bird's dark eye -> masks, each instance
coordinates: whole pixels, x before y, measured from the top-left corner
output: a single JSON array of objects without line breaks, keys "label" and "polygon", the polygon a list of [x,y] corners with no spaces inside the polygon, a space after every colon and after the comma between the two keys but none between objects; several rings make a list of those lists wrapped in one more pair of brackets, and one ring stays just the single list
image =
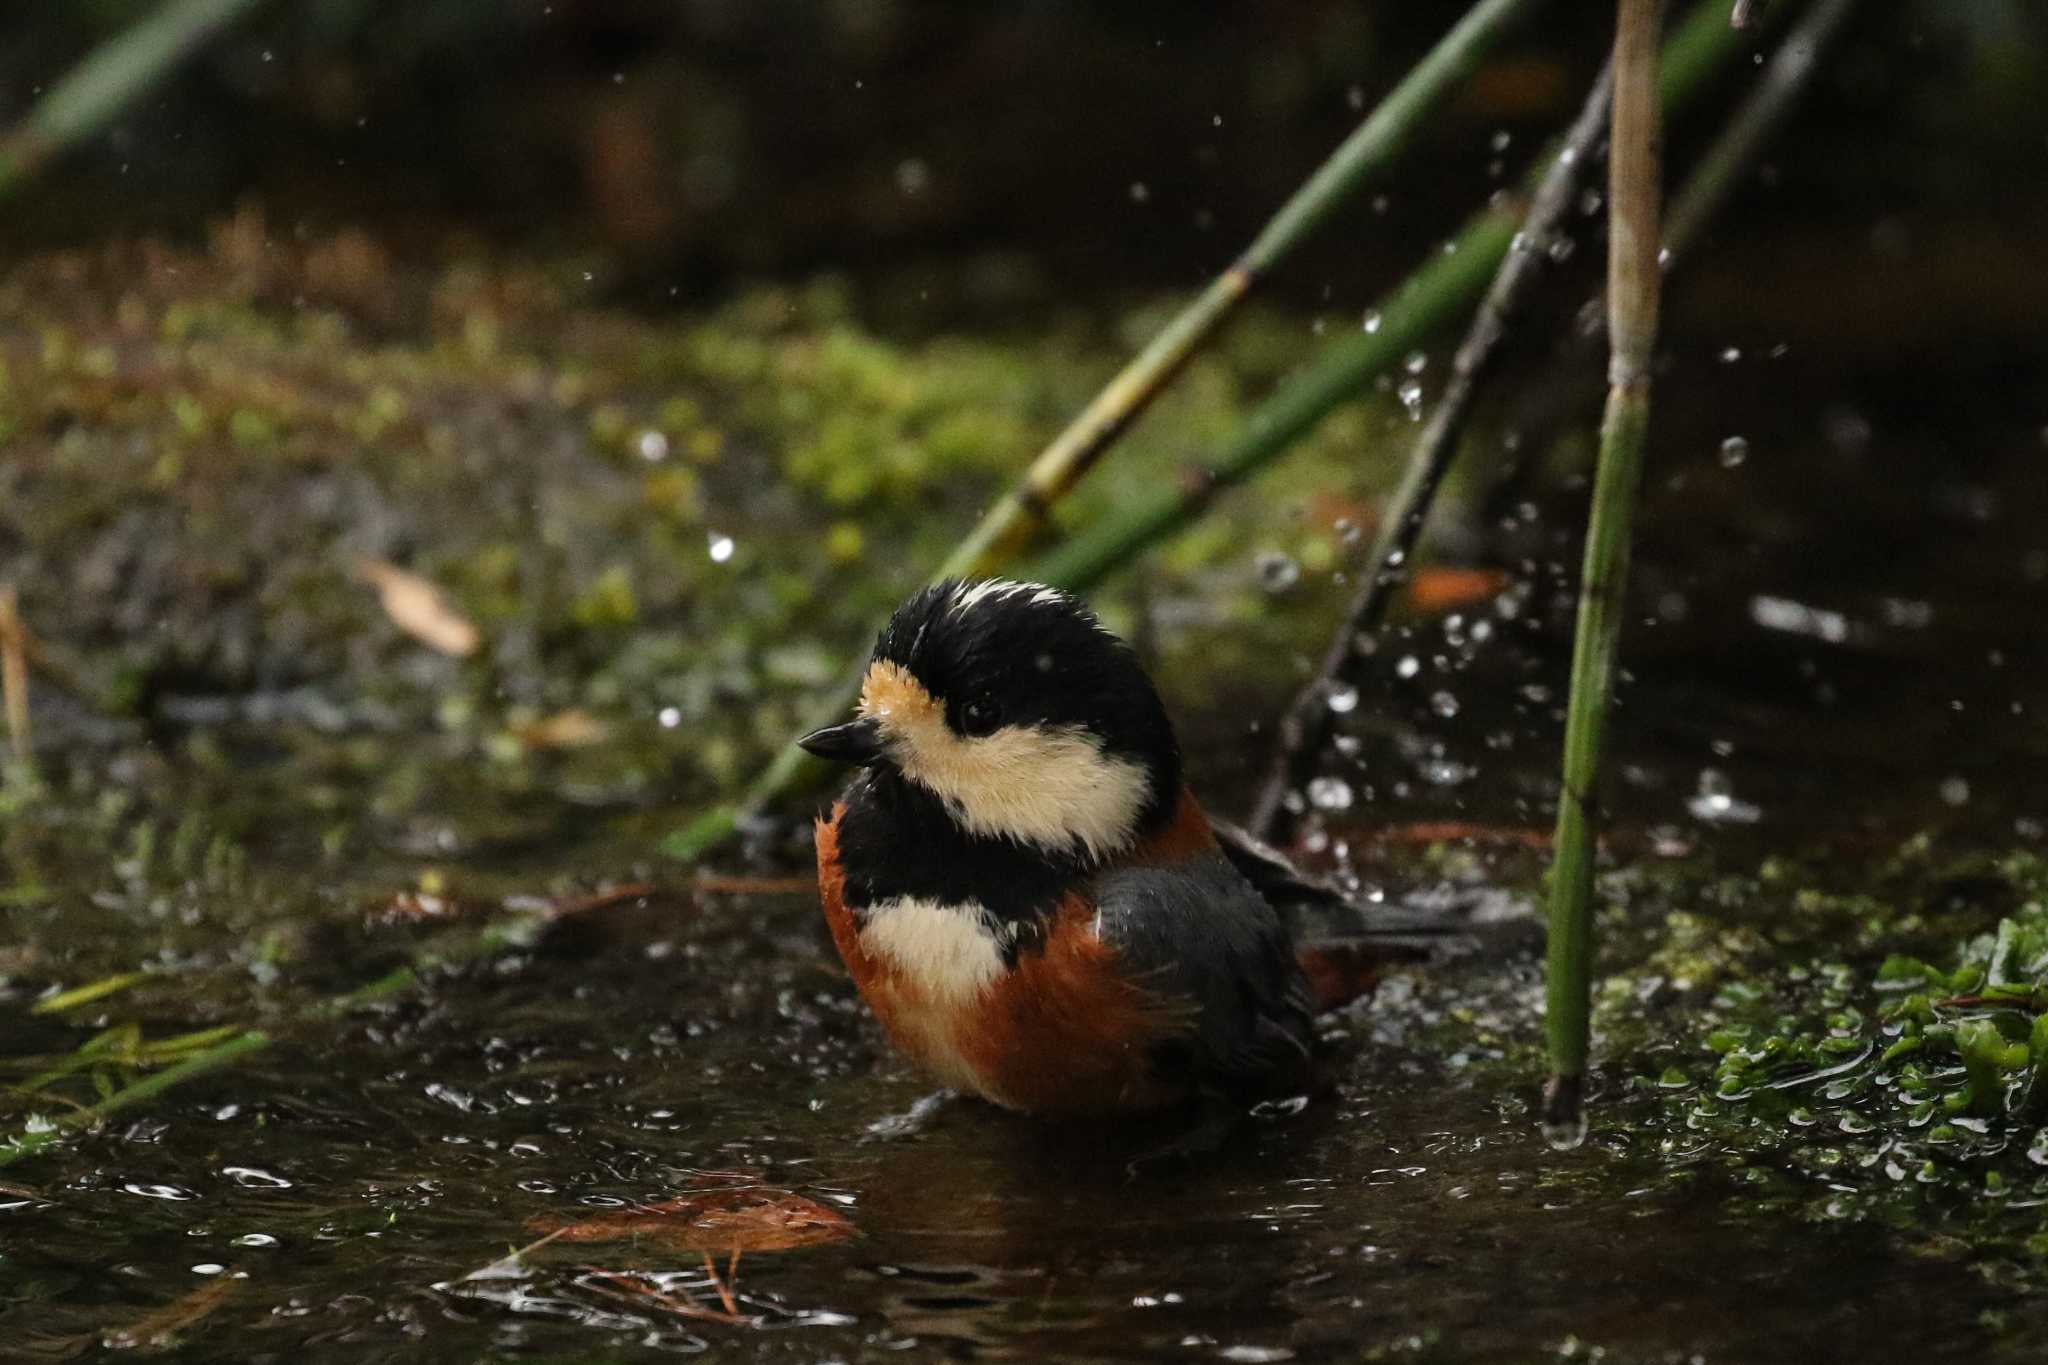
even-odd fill
[{"label": "bird's dark eye", "polygon": [[961,712],[963,732],[970,736],[982,736],[993,732],[1001,722],[1000,707],[988,696],[979,696],[967,702]]}]

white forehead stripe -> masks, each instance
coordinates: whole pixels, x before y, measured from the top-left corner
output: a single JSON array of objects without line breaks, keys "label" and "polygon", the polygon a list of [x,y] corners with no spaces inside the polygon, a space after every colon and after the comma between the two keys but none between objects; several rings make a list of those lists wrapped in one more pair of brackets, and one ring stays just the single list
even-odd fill
[{"label": "white forehead stripe", "polygon": [[985,601],[1002,599],[1020,595],[1029,595],[1032,605],[1051,605],[1069,600],[1057,589],[1038,583],[999,579],[989,579],[971,584],[965,584],[956,589],[949,610],[954,615],[964,614]]}]

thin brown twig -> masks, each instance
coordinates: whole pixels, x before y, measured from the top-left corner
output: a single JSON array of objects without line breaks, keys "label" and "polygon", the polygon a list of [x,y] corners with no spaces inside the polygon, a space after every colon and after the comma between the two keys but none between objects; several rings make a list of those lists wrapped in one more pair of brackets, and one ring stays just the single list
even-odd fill
[{"label": "thin brown twig", "polygon": [[789,895],[806,893],[815,890],[817,883],[815,877],[768,877],[705,873],[700,873],[691,882],[692,889],[702,893],[738,895]]},{"label": "thin brown twig", "polygon": [[[703,1253],[704,1267],[726,1313],[738,1317],[738,1307],[732,1292],[725,1279],[721,1277],[711,1254],[707,1251]],[[735,1260],[738,1255],[735,1249]]]},{"label": "thin brown twig", "polygon": [[557,917],[577,915],[611,907],[625,902],[658,894],[660,888],[653,883],[638,882],[625,884],[583,896],[554,903],[550,912]]},{"label": "thin brown twig", "polygon": [[680,1317],[746,1327],[758,1326],[762,1320],[759,1316],[739,1313],[735,1309],[714,1308],[698,1302],[686,1287],[681,1289],[681,1298],[648,1283],[645,1277],[634,1273],[612,1271],[586,1264],[582,1268],[585,1274],[619,1287],[611,1290],[594,1284],[589,1287],[599,1293],[630,1303],[650,1304]]},{"label": "thin brown twig", "polygon": [[1449,380],[1431,418],[1415,443],[1401,486],[1390,501],[1361,572],[1360,581],[1316,673],[1283,716],[1269,769],[1248,822],[1251,831],[1267,841],[1286,842],[1293,817],[1285,799],[1311,772],[1332,724],[1330,696],[1355,678],[1359,663],[1358,641],[1380,629],[1395,590],[1404,583],[1431,502],[1455,454],[1481,388],[1497,366],[1509,323],[1533,289],[1566,214],[1598,160],[1598,145],[1608,125],[1612,73],[1610,65],[1595,82],[1582,109],[1537,185],[1521,226],[1455,356]]},{"label": "thin brown twig", "polygon": [[0,585],[0,700],[3,700],[11,747],[16,761],[25,767],[32,761],[32,742],[28,696],[28,672],[26,658],[26,633],[20,621],[16,588],[11,584]]}]

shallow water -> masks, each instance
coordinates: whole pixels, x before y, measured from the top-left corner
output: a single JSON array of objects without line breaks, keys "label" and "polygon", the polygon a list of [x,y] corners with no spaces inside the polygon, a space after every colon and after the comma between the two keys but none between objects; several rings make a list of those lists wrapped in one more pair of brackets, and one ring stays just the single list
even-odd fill
[{"label": "shallow water", "polygon": [[[2035,1274],[1979,1244],[1969,1201],[1899,1176],[1832,1177],[1812,1158],[1833,1134],[1746,1146],[1688,1126],[1627,1079],[1701,1061],[1704,1002],[1681,991],[1642,1008],[1598,1075],[1592,1140],[1573,1153],[1547,1149],[1529,1122],[1540,1041],[1536,903],[1564,683],[1560,625],[1575,495],[1567,489],[1500,534],[1528,567],[1499,600],[1388,634],[1344,727],[1357,749],[1310,845],[1374,895],[1484,920],[1475,952],[1392,980],[1372,1007],[1331,1020],[1334,1092],[1301,1111],[1250,1120],[1219,1152],[1148,1162],[1175,1134],[1155,1124],[1061,1130],[955,1102],[909,1133],[877,1133],[927,1092],[878,1042],[802,891],[694,892],[687,872],[650,859],[675,812],[561,789],[482,795],[458,762],[414,806],[368,812],[333,854],[318,849],[325,823],[361,804],[339,778],[261,730],[160,749],[119,740],[52,763],[47,796],[9,811],[0,988],[0,1077],[17,1086],[106,1029],[133,1024],[149,1040],[228,1023],[265,1029],[276,1043],[0,1169],[0,1356],[60,1360],[134,1345],[194,1359],[628,1358],[667,1351],[767,1359],[1530,1360],[2032,1359],[2047,1329]],[[1606,966],[1639,984],[1675,910],[1757,935],[1756,971],[1844,957],[1867,971],[1893,946],[1729,895],[1721,879],[1791,849],[1814,880],[1857,889],[1907,837],[1928,831],[1947,858],[2041,847],[2048,810],[2040,526],[2048,497],[2032,429],[1987,434],[1967,467],[1890,420],[1837,486],[1813,483],[1829,452],[1752,412],[1749,463],[1724,469],[1706,452],[1649,489],[1610,806],[1615,900]],[[540,1241],[566,1227],[676,1198],[766,1199],[781,1194],[848,1233],[789,1248],[750,1225],[737,1267],[649,1216],[639,1242]],[[1241,795],[1265,753],[1241,717],[1271,712],[1269,679],[1253,703],[1215,686],[1186,729],[1203,790]],[[109,1064],[0,1106],[14,1132],[141,1074]],[[479,927],[638,881],[652,886],[476,950]],[[766,877],[802,876],[800,824],[725,865]],[[54,1016],[29,1013],[39,997],[141,967],[144,983]],[[406,962],[439,958],[421,985],[331,1006]],[[1671,430],[1719,435],[1733,420],[1673,406]],[[1999,903],[1965,894],[1958,915],[1988,930]],[[1905,951],[1940,937],[1901,921]],[[1672,869],[1639,895],[1634,873]]]},{"label": "shallow water", "polygon": [[[1479,949],[1443,967],[1393,980],[1372,1009],[1332,1021],[1335,1092],[1301,1111],[1252,1119],[1218,1150],[1182,1161],[1157,1157],[1172,1128],[1058,1129],[957,1100],[905,1135],[871,1131],[916,1104],[926,1088],[886,1053],[834,964],[807,895],[647,895],[568,918],[531,945],[335,1020],[289,1022],[288,986],[273,985],[280,1044],[1,1172],[0,1333],[21,1358],[71,1358],[135,1340],[199,1359],[581,1357],[718,1350],[763,1359],[997,1358],[1526,1360],[1540,1354],[1615,1360],[1892,1359],[2012,1346],[1978,1319],[2011,1299],[1935,1233],[1804,1221],[1783,1196],[1798,1172],[1658,1142],[1643,1102],[1608,1093],[1586,1147],[1554,1153],[1534,1134],[1528,1111],[1539,984],[1528,906],[1536,855],[1514,848],[1481,854],[1452,872],[1409,850],[1369,855],[1358,870],[1392,898],[1428,901],[1486,920]],[[818,1246],[754,1251],[712,1275],[697,1244],[556,1242],[509,1256],[562,1226],[694,1192],[792,1192],[845,1218],[853,1234]],[[21,1015],[9,1051],[54,1054],[135,1007],[74,1010],[71,1029]],[[715,1310],[723,1279],[743,1324],[675,1311],[677,1302]],[[142,1011],[151,1036],[211,1021]],[[367,977],[336,950],[305,973]],[[1627,932],[1622,956],[1650,941]]]}]

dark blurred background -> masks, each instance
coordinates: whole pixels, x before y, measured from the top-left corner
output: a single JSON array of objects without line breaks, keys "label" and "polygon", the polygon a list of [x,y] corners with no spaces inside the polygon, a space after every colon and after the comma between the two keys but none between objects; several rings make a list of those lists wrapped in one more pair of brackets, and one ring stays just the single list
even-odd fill
[{"label": "dark blurred background", "polygon": [[[970,6],[891,0],[304,0],[258,7],[14,204],[1,231],[15,249],[147,231],[186,234],[258,194],[278,227],[303,234],[363,223],[398,249],[434,246],[455,232],[536,250],[597,252],[648,302],[727,289],[737,276],[899,268],[918,259],[1002,251],[1062,288],[1181,287],[1227,259],[1356,121],[1440,35],[1456,7],[1304,0],[1292,4],[1022,3]],[[1847,267],[1864,251],[1943,272],[1854,295],[1942,294],[1953,308],[2019,315],[2024,301],[1993,281],[2042,226],[2042,75],[2048,16],[2023,0],[1871,2],[1724,237],[1826,235]],[[1368,210],[1348,215],[1282,283],[1307,302],[1385,281],[1560,127],[1601,59],[1607,15],[1600,7],[1549,5],[1492,56]],[[62,71],[150,8],[130,0],[10,6],[0,58],[0,110],[19,115]],[[1720,112],[1709,103],[1674,132],[1673,165]]]}]

